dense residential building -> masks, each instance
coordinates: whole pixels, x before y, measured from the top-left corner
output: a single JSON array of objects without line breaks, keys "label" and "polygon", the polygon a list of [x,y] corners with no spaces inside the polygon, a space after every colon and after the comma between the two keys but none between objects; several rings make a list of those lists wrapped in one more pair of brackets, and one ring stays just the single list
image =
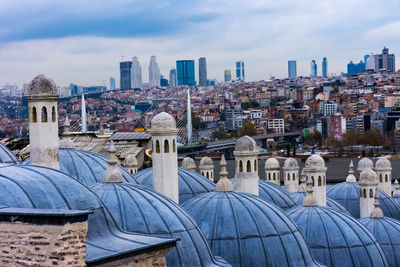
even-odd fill
[{"label": "dense residential building", "polygon": [[245,74],[244,65],[244,61],[240,60],[236,61],[236,78],[241,80],[244,81],[245,81]]},{"label": "dense residential building", "polygon": [[160,71],[158,65],[156,61],[156,56],[152,55],[150,59],[149,70],[149,83],[150,87],[155,87],[160,86]]},{"label": "dense residential building", "polygon": [[327,102],[329,103],[324,103],[324,116],[331,116],[335,114],[337,109],[337,103],[331,103]]},{"label": "dense residential building", "polygon": [[227,82],[231,80],[232,79],[231,76],[231,70],[228,69],[224,71],[224,81]]},{"label": "dense residential building", "polygon": [[131,74],[132,62],[130,61],[122,61],[124,62],[120,62],[120,89],[123,90],[131,89]]},{"label": "dense residential building", "polygon": [[193,60],[178,60],[177,62],[176,60],[176,65],[177,77],[178,85],[186,85],[191,86],[196,85],[195,74],[195,61]]},{"label": "dense residential building", "polygon": [[327,77],[328,67],[328,62],[326,57],[324,57],[322,61],[322,75],[323,77]]},{"label": "dense residential building", "polygon": [[233,109],[227,109],[225,113],[226,117],[226,129],[230,131],[238,130],[238,129],[242,127],[245,119],[247,119],[247,115],[243,115],[243,111],[242,109],[238,107],[234,107]]},{"label": "dense residential building", "polygon": [[200,57],[198,61],[199,69],[199,86],[207,86],[207,73],[206,58],[204,57]]},{"label": "dense residential building", "polygon": [[267,132],[282,133],[286,132],[285,131],[285,127],[284,120],[283,118],[276,118],[272,119],[268,119],[267,122]]},{"label": "dense residential building", "polygon": [[131,72],[132,83],[131,85],[133,89],[142,89],[142,72],[140,64],[137,57],[136,56],[132,58],[132,74]]},{"label": "dense residential building", "polygon": [[310,76],[312,77],[316,77],[317,75],[317,65],[315,60],[312,60],[311,63],[311,72]]},{"label": "dense residential building", "polygon": [[385,69],[388,73],[393,73],[396,71],[395,68],[395,55],[393,54],[389,54],[389,49],[385,47],[384,47],[382,51],[382,54],[379,54],[375,55],[375,72],[377,72],[381,70],[381,69]]},{"label": "dense residential building", "polygon": [[289,60],[288,63],[288,77],[291,79],[297,78],[297,65],[296,60]]}]

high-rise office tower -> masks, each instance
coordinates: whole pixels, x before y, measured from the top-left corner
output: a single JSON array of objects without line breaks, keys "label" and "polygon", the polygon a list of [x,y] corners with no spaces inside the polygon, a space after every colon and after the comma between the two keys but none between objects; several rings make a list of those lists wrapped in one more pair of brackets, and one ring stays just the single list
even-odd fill
[{"label": "high-rise office tower", "polygon": [[110,85],[109,90],[115,90],[116,88],[115,78],[111,77],[110,76],[109,82],[110,80]]},{"label": "high-rise office tower", "polygon": [[207,86],[207,75],[206,58],[204,57],[200,57],[198,61],[199,67],[199,86]]},{"label": "high-rise office tower", "polygon": [[289,60],[288,63],[288,77],[292,79],[297,77],[297,69],[296,60]]},{"label": "high-rise office tower", "polygon": [[149,69],[149,83],[151,87],[161,86],[160,85],[160,71],[158,65],[156,61],[156,56],[151,56],[150,60]]},{"label": "high-rise office tower", "polygon": [[327,59],[325,56],[322,61],[322,75],[323,77],[327,77],[328,65]]},{"label": "high-rise office tower", "polygon": [[311,76],[316,77],[317,75],[317,65],[315,60],[312,60],[311,63]]},{"label": "high-rise office tower", "polygon": [[395,55],[393,54],[389,54],[389,49],[385,47],[384,47],[382,51],[382,54],[379,54],[375,55],[375,72],[378,72],[379,70],[384,69],[389,73],[394,73],[395,71]]},{"label": "high-rise office tower", "polygon": [[78,86],[76,84],[70,83],[69,87],[71,96],[79,95],[78,94]]},{"label": "high-rise office tower", "polygon": [[244,66],[244,62],[242,60],[238,60],[237,62],[236,60],[236,78],[238,79],[242,79],[240,80],[245,81],[245,75]]},{"label": "high-rise office tower", "polygon": [[375,57],[374,53],[370,53],[365,63],[366,65],[366,70],[373,70],[374,72],[375,68]]},{"label": "high-rise office tower", "polygon": [[137,57],[136,56],[132,58],[132,66],[131,75],[132,81],[131,85],[133,89],[137,88],[141,89],[142,87],[142,72],[140,64]]},{"label": "high-rise office tower", "polygon": [[365,70],[366,66],[364,62],[361,59],[360,62],[356,64],[351,61],[347,64],[347,75],[355,75],[360,73]]},{"label": "high-rise office tower", "polygon": [[194,60],[177,60],[176,63],[177,77],[178,85],[186,85],[191,86],[196,85],[195,76],[195,64]]},{"label": "high-rise office tower", "polygon": [[176,69],[172,68],[170,71],[169,78],[169,86],[172,87],[176,87],[177,85],[177,80]]},{"label": "high-rise office tower", "polygon": [[228,69],[224,71],[224,81],[226,82],[231,80],[231,70]]},{"label": "high-rise office tower", "polygon": [[122,90],[131,89],[131,72],[132,62],[130,61],[123,61],[125,62],[120,62],[120,89]]}]

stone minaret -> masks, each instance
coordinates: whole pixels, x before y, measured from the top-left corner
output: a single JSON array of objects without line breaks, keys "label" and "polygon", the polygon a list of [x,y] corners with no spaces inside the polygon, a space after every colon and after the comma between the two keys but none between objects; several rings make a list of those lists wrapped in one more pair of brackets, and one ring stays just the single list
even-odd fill
[{"label": "stone minaret", "polygon": [[326,206],[326,169],[324,160],[320,155],[315,154],[306,159],[304,171],[307,180],[311,177],[313,188],[313,193],[314,197],[318,204],[318,206]]},{"label": "stone minaret", "polygon": [[178,176],[177,148],[176,143],[176,136],[178,132],[175,120],[170,114],[163,112],[155,115],[151,122],[151,128],[149,131],[152,136],[152,141],[153,183],[154,190],[168,197],[178,203],[179,203]]},{"label": "stone minaret", "polygon": [[214,182],[214,167],[213,160],[210,158],[206,156],[200,160],[199,168],[200,172],[200,174]]},{"label": "stone minaret", "polygon": [[377,189],[378,183],[378,177],[376,173],[371,169],[367,168],[361,172],[359,181],[360,189],[360,218],[369,217],[373,209],[374,201],[374,196]]},{"label": "stone minaret", "polygon": [[353,167],[354,167],[352,159],[349,166],[349,170],[348,175],[346,179],[346,182],[357,182],[356,179],[355,175],[354,177],[354,172]]},{"label": "stone minaret", "polygon": [[182,161],[181,167],[195,172],[197,168],[196,164],[194,160],[195,159],[193,159],[189,157],[185,157]]},{"label": "stone minaret", "polygon": [[238,181],[236,185],[237,191],[247,192],[252,194],[259,195],[259,188],[258,183],[259,179],[258,172],[258,158],[259,151],[257,147],[256,142],[252,138],[248,136],[244,136],[239,139],[236,144],[234,154],[235,155],[236,169],[235,179]]},{"label": "stone minaret", "polygon": [[280,185],[280,166],[279,162],[276,158],[270,157],[272,158],[268,158],[265,163],[265,170],[266,180],[275,184]]},{"label": "stone minaret", "polygon": [[123,182],[123,178],[121,173],[116,164],[117,164],[118,160],[116,154],[116,149],[112,140],[109,143],[108,149],[109,157],[109,161],[108,159],[109,166],[105,172],[104,171],[102,182],[105,183],[121,183]]},{"label": "stone minaret", "polygon": [[376,161],[375,166],[375,170],[378,176],[379,180],[378,184],[378,188],[386,193],[390,196],[391,194],[391,187],[392,169],[390,161],[387,158],[381,157]]},{"label": "stone minaret", "polygon": [[285,187],[288,192],[296,192],[298,191],[299,183],[299,167],[298,163],[296,159],[290,157],[286,159],[284,163],[283,170],[284,183]]},{"label": "stone minaret", "polygon": [[56,169],[59,169],[59,147],[58,124],[58,119],[57,102],[59,97],[57,91],[54,81],[48,78],[43,75],[39,75],[30,82],[27,96],[29,112],[29,131],[31,164],[44,166]]},{"label": "stone minaret", "polygon": [[374,208],[372,210],[370,217],[373,218],[384,218],[384,216],[383,212],[380,207],[379,200],[379,192],[377,189],[374,196]]},{"label": "stone minaret", "polygon": [[71,139],[70,124],[70,122],[68,116],[66,116],[64,124],[64,130],[62,138],[59,143],[59,148],[66,148],[70,149],[74,147],[73,143]]},{"label": "stone minaret", "polygon": [[138,163],[136,158],[135,155],[131,154],[128,154],[125,159],[123,164],[126,169],[132,174],[135,174],[138,170]]}]

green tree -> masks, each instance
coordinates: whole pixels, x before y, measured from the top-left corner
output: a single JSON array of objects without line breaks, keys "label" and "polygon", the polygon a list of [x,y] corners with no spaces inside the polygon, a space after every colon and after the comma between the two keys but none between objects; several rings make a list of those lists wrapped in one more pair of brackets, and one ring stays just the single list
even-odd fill
[{"label": "green tree", "polygon": [[250,122],[246,122],[243,126],[239,131],[240,135],[243,136],[245,135],[252,136],[256,135],[257,133],[256,127]]}]

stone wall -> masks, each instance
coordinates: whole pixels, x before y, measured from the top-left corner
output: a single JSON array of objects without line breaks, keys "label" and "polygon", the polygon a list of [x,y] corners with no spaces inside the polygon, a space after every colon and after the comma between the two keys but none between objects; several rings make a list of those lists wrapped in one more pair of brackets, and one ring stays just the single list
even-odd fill
[{"label": "stone wall", "polygon": [[86,246],[87,222],[83,222],[61,225],[40,225],[16,222],[0,222],[0,266],[85,266]]},{"label": "stone wall", "polygon": [[118,260],[96,266],[103,267],[166,267],[165,253],[169,251],[171,249],[169,248],[167,249],[166,249],[155,251],[145,253],[141,254],[131,257],[119,260]]}]

